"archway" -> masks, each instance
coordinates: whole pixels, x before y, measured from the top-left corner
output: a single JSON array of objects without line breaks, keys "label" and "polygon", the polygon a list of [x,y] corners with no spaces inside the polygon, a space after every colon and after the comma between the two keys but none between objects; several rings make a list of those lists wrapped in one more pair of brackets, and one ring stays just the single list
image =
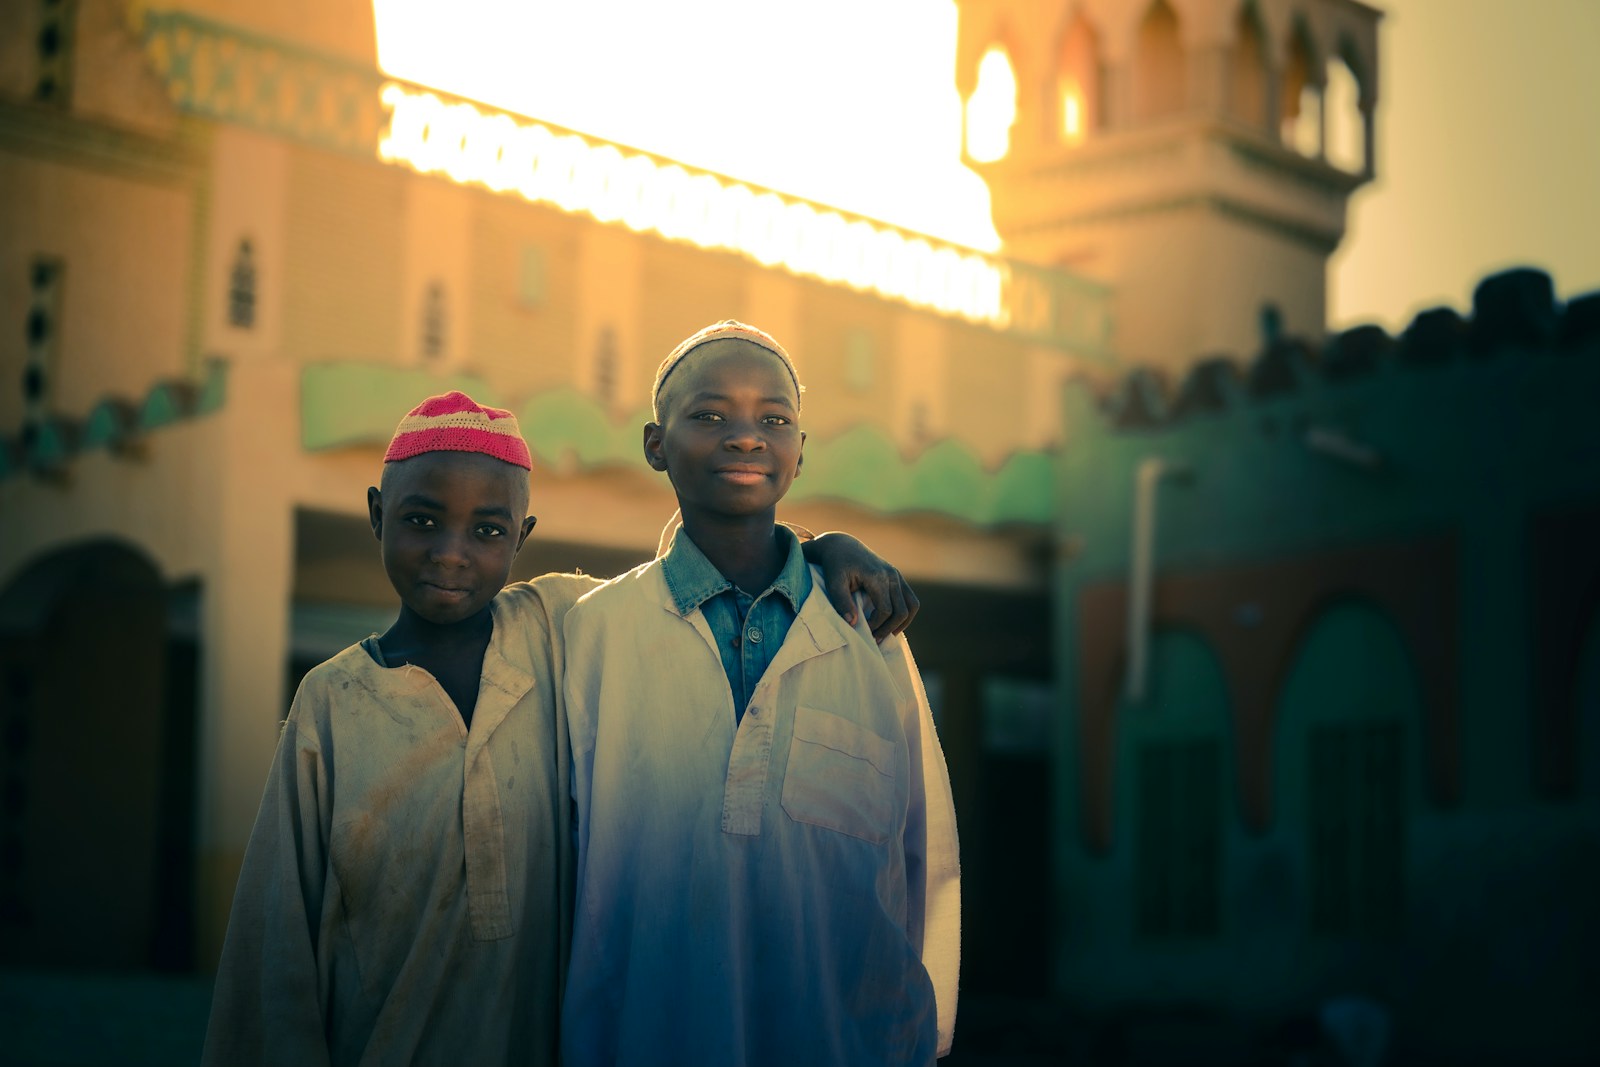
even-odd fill
[{"label": "archway", "polygon": [[1323,89],[1324,73],[1317,60],[1317,54],[1308,30],[1303,22],[1296,20],[1294,31],[1290,37],[1280,94],[1280,137],[1284,144],[1308,158],[1319,158],[1323,153]]},{"label": "archway", "polygon": [[1267,129],[1270,125],[1268,112],[1269,96],[1269,80],[1265,35],[1255,2],[1242,3],[1236,21],[1231,61],[1232,71],[1229,109],[1232,114],[1258,129]]},{"label": "archway", "polygon": [[4,694],[3,821],[0,828],[0,960],[9,965],[104,968],[189,965],[184,919],[190,890],[185,858],[192,849],[192,800],[185,788],[192,779],[192,742],[167,706],[177,690],[189,693],[188,733],[192,733],[192,679],[168,686],[167,592],[151,561],[125,545],[103,540],[75,546],[34,561],[0,593],[0,681]]},{"label": "archway", "polygon": [[1118,839],[1131,845],[1133,901],[1132,929],[1136,939],[1149,945],[1211,939],[1222,932],[1222,903],[1228,829],[1237,822],[1230,784],[1231,712],[1225,676],[1213,651],[1199,636],[1182,630],[1161,630],[1154,633],[1150,648],[1148,698],[1136,707],[1123,700],[1118,709],[1117,780]]},{"label": "archway", "polygon": [[1102,126],[1102,67],[1099,44],[1094,30],[1080,9],[1062,36],[1058,52],[1057,83],[1055,91],[1056,117],[1051,135],[1055,140],[1071,145],[1080,144]]},{"label": "archway", "polygon": [[1420,698],[1413,665],[1392,622],[1374,608],[1362,602],[1343,602],[1328,607],[1314,621],[1301,641],[1280,695],[1273,748],[1274,823],[1293,846],[1305,891],[1300,903],[1302,930],[1329,936],[1388,936],[1399,929],[1404,909],[1405,829],[1421,787],[1417,771]]},{"label": "archway", "polygon": [[1134,116],[1139,121],[1151,120],[1179,113],[1185,108],[1187,96],[1187,71],[1178,18],[1166,0],[1153,0],[1138,31],[1134,72]]}]

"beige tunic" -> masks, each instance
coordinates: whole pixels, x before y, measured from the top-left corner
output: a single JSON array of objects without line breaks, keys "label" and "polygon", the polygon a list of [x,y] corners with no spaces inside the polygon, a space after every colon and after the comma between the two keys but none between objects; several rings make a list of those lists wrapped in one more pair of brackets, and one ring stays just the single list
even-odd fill
[{"label": "beige tunic", "polygon": [[505,589],[493,602],[494,625],[470,732],[435,678],[418,667],[381,668],[359,644],[317,667],[302,682],[283,732],[242,868],[219,970],[204,1058],[205,1064],[467,1064],[552,1063],[556,1060],[558,1008],[570,929],[569,757],[564,715],[560,711],[561,621],[576,598],[599,583],[578,575],[550,575]]}]

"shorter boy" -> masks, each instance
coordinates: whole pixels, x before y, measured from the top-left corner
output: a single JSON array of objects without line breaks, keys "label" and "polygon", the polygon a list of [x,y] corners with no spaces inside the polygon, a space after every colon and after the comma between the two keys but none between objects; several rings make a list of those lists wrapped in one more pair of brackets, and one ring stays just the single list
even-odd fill
[{"label": "shorter boy", "polygon": [[314,668],[303,679],[286,722],[243,864],[219,970],[204,1060],[216,1065],[554,1062],[569,835],[557,830],[566,790],[566,742],[552,653],[562,614],[593,581],[561,574],[506,587],[511,564],[536,522],[527,512],[530,454],[512,415],[453,393],[425,401],[403,419],[386,453],[380,488],[368,489],[369,518],[401,607],[395,624]]},{"label": "shorter boy", "polygon": [[701,1067],[931,1064],[952,1042],[958,960],[959,880],[955,827],[947,774],[920,681],[903,638],[875,645],[862,620],[851,628],[828,606],[791,533],[775,522],[775,507],[801,468],[800,389],[793,364],[776,340],[731,320],[707,328],[679,345],[656,373],[654,420],[643,431],[649,465],[669,475],[683,520],[668,553],[586,595],[566,617],[566,677],[578,850],[578,896],[563,1018],[562,1052],[567,1065],[680,1064]]},{"label": "shorter boy", "polygon": [[[239,879],[216,985],[203,1062],[215,1065],[555,1063],[559,992],[570,925],[569,749],[560,705],[560,621],[577,598],[600,583],[581,575],[553,575],[505,586],[513,560],[536,522],[527,514],[530,455],[513,416],[457,392],[429,398],[402,419],[385,456],[380,488],[368,488],[369,519],[400,606],[396,624],[312,669],[302,682],[284,728]],[[885,570],[851,538],[829,538],[842,580],[871,582]]]}]

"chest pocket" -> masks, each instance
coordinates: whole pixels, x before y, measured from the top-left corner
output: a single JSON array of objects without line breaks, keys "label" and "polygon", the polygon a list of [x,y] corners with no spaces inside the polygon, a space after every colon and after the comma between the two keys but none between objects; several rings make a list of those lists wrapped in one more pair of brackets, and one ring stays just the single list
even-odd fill
[{"label": "chest pocket", "polygon": [[785,813],[797,822],[820,826],[878,844],[887,840],[897,825],[894,808],[897,792],[895,778],[896,752],[893,743],[845,719],[822,710],[801,706],[796,709],[793,734],[780,802]]}]

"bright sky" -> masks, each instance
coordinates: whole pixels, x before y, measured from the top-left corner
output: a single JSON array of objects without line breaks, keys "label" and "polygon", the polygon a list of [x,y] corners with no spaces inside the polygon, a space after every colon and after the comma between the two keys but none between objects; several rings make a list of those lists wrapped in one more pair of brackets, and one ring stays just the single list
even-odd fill
[{"label": "bright sky", "polygon": [[[959,161],[960,103],[953,85],[956,8],[950,0],[646,0],[375,0],[380,64],[391,74],[770,187],[978,247],[995,247],[985,187]],[[1600,2],[1580,0],[1378,0],[1385,10],[1378,180],[1353,199],[1349,234],[1330,270],[1330,321],[1336,326],[1376,320],[1397,331],[1415,310],[1444,302],[1465,309],[1477,278],[1500,267],[1528,262],[1551,271],[1562,296],[1600,289],[1600,96],[1590,68],[1600,47]]]}]

